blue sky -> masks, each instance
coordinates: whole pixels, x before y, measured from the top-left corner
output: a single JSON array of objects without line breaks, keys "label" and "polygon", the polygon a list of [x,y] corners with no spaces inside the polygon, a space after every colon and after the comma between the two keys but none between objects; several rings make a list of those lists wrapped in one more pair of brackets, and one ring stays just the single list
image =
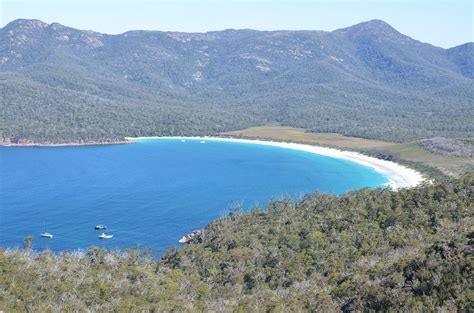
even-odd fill
[{"label": "blue sky", "polygon": [[368,0],[358,1],[354,0],[334,1],[284,0],[275,1],[265,0],[154,0],[140,0],[136,1],[114,0],[79,1],[75,0],[0,0],[1,22],[2,27],[12,20],[19,18],[37,18],[49,23],[56,22],[79,29],[89,29],[105,33],[115,34],[134,29],[182,31],[198,32],[231,28],[249,28],[263,30],[290,29],[331,30],[348,26],[371,19],[383,19],[401,32],[418,40],[447,48],[474,40],[474,13],[472,0]]}]

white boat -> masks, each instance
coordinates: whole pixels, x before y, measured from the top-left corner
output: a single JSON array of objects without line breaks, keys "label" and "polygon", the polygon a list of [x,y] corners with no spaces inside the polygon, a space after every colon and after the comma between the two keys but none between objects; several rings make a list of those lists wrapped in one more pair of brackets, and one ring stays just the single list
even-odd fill
[{"label": "white boat", "polygon": [[182,139],[181,142],[185,142],[187,140]]},{"label": "white boat", "polygon": [[40,236],[46,238],[51,238],[49,239],[53,238],[53,235],[50,233],[46,231],[46,227],[47,229],[46,225],[47,225],[45,221],[44,228],[44,232],[40,234]]},{"label": "white boat", "polygon": [[207,142],[203,140],[201,141],[199,142],[201,143],[205,143]]},{"label": "white boat", "polygon": [[108,235],[104,233],[102,233],[99,237],[99,239],[109,239],[113,238],[113,235]]},{"label": "white boat", "polygon": [[107,226],[105,225],[96,225],[95,228],[97,230],[102,230],[107,228]]}]

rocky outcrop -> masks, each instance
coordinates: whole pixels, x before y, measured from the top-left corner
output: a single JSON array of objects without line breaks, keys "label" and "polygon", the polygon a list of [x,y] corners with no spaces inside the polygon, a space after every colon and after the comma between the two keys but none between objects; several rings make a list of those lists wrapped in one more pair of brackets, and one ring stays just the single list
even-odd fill
[{"label": "rocky outcrop", "polygon": [[429,151],[433,153],[442,155],[446,156],[465,157],[474,157],[474,145],[469,143],[454,139],[439,137],[434,138],[426,139],[417,141],[417,144]]},{"label": "rocky outcrop", "polygon": [[198,243],[202,243],[204,238],[204,230],[196,230],[191,233],[184,236],[179,240],[179,243],[185,244]]}]

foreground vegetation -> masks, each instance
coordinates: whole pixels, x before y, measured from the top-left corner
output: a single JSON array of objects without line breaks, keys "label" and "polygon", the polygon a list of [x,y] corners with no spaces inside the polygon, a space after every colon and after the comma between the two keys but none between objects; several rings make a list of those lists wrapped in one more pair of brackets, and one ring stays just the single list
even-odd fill
[{"label": "foreground vegetation", "polygon": [[91,248],[86,252],[64,253],[56,256],[50,252],[34,253],[28,240],[23,250],[0,250],[0,309],[8,312],[23,311],[37,312],[60,311],[138,311],[154,309],[158,311],[275,311],[279,312],[320,310],[326,312],[337,311],[378,310],[427,311],[444,310],[473,311],[474,175],[468,174],[459,179],[397,192],[386,190],[359,190],[339,197],[325,194],[311,194],[294,204],[288,199],[271,202],[266,210],[256,208],[247,214],[236,210],[225,217],[210,223],[205,229],[202,243],[195,243],[181,249],[169,251],[158,260],[142,249],[133,249],[121,252]]}]

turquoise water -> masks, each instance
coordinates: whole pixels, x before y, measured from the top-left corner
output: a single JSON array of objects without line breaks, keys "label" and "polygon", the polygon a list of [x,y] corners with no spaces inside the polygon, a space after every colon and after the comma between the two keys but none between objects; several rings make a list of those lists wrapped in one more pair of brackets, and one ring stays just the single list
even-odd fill
[{"label": "turquoise water", "polygon": [[[264,207],[270,199],[288,196],[295,198],[309,192],[319,192],[341,193],[358,188],[382,186],[388,179],[371,169],[352,162],[284,148],[235,142],[187,140],[166,139],[162,140],[141,140],[134,144],[72,147],[0,147],[0,247],[19,247],[27,235],[34,235],[34,247],[39,250],[47,248],[57,251],[86,248],[92,245],[113,248],[121,248],[139,245],[150,247],[159,252],[173,245],[179,245],[177,240],[186,233],[204,226],[213,219],[223,216],[231,207],[240,204],[247,210],[258,203]],[[96,224],[108,225],[107,233],[114,234],[113,240],[98,240],[100,232],[93,229]],[[39,234],[45,230],[45,222],[47,231],[55,235],[53,239],[40,238]]]}]

